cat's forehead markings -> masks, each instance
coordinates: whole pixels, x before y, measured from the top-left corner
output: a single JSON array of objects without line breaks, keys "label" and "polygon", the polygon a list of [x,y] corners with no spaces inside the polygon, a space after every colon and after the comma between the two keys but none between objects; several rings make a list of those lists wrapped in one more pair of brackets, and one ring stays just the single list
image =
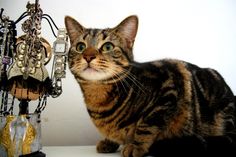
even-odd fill
[{"label": "cat's forehead markings", "polygon": [[99,45],[100,42],[106,40],[108,36],[109,32],[108,33],[108,29],[87,29],[87,30],[84,35],[83,38],[85,40],[88,42],[89,42],[90,45],[93,46]]},{"label": "cat's forehead markings", "polygon": [[87,30],[84,35],[83,38],[83,39],[88,41],[92,46],[95,46],[96,44],[98,35],[100,31],[99,29],[87,29]]},{"label": "cat's forehead markings", "polygon": [[89,34],[90,33],[85,33],[83,37],[83,40],[85,40]]},{"label": "cat's forehead markings", "polygon": [[90,34],[93,38],[97,36],[98,32],[100,32],[99,29],[90,29]]},{"label": "cat's forehead markings", "polygon": [[103,34],[102,40],[104,40],[108,37],[108,33],[109,29],[103,29],[101,32],[102,36]]}]

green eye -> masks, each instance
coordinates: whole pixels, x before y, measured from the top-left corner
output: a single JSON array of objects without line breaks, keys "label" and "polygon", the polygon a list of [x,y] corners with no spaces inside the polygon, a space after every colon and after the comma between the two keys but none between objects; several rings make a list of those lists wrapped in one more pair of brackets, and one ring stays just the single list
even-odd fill
[{"label": "green eye", "polygon": [[102,49],[104,51],[110,51],[114,49],[114,45],[110,42],[105,42],[107,43],[103,44]]},{"label": "green eye", "polygon": [[85,43],[81,42],[79,42],[76,47],[76,50],[80,52],[83,52],[84,51],[86,47]]}]

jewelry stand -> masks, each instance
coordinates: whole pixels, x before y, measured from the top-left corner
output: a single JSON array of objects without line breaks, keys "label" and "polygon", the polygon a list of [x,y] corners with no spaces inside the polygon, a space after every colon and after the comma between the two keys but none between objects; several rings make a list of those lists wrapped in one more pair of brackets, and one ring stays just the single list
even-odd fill
[{"label": "jewelry stand", "polygon": [[[35,0],[35,4],[28,3],[26,6],[27,10],[15,21],[11,21],[8,17],[2,16],[3,10],[2,8],[0,12],[0,27],[5,29],[0,29],[0,97],[0,157],[13,157],[17,156],[24,157],[46,157],[45,153],[41,152],[42,147],[41,140],[41,124],[40,115],[46,106],[47,97],[51,96],[55,98],[62,94],[62,83],[61,79],[65,78],[65,74],[68,48],[68,38],[65,29],[58,29],[51,17],[47,14],[44,14],[38,2],[40,0]],[[45,39],[41,37],[41,22],[44,17],[50,24],[52,31],[56,38],[56,40],[53,44],[53,49]],[[27,16],[29,17],[22,25],[22,29],[25,34],[16,39],[16,24]],[[34,113],[29,113],[29,101],[38,99],[39,103]],[[52,49],[54,54],[53,65],[50,78],[46,69],[45,66],[50,60],[52,55]],[[19,99],[19,114],[15,116],[13,111],[14,109],[15,99]],[[57,37],[52,27],[52,23],[58,31]]]}]

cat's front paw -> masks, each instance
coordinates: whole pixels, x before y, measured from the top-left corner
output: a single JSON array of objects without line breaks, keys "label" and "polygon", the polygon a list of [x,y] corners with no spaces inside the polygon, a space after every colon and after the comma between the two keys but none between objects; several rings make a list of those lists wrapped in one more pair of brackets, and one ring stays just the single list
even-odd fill
[{"label": "cat's front paw", "polygon": [[126,145],[125,145],[122,151],[122,153],[121,151],[123,157],[143,157],[146,152],[145,151],[143,148],[134,144],[128,144]]},{"label": "cat's front paw", "polygon": [[106,139],[104,140],[103,140],[98,143],[96,149],[97,147],[97,152],[100,153],[111,153],[116,152],[119,147],[119,144],[116,143],[107,139]]}]

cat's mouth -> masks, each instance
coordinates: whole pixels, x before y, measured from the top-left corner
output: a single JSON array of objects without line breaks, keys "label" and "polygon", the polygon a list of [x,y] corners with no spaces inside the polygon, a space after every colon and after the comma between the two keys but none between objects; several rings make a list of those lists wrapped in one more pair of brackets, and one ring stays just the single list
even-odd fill
[{"label": "cat's mouth", "polygon": [[100,70],[96,68],[92,67],[88,65],[88,66],[83,69],[80,73],[80,75],[83,79],[91,81],[96,81],[103,80],[111,76],[110,75],[110,74]]},{"label": "cat's mouth", "polygon": [[82,71],[90,73],[98,72],[99,71],[89,66],[87,67]]}]

